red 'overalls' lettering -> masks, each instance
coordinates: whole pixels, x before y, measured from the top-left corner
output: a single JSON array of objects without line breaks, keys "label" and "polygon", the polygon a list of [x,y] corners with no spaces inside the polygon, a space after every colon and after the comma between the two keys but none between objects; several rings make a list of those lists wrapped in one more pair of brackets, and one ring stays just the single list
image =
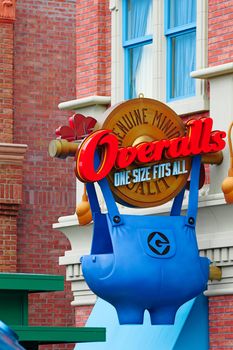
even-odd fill
[{"label": "red 'overalls' lettering", "polygon": [[[118,148],[118,142],[117,137],[108,130],[98,130],[87,137],[80,146],[77,153],[76,174],[79,179],[84,182],[90,182],[99,181],[109,174],[114,166],[121,169],[127,167],[135,162],[140,163],[148,163],[158,161],[164,158],[169,159],[190,156],[212,152],[216,152],[222,150],[225,146],[225,141],[223,140],[226,136],[225,131],[211,131],[213,122],[211,118],[200,118],[202,119],[188,121],[186,125],[187,129],[186,136],[162,140],[143,143],[139,145],[122,148]],[[95,165],[95,153],[97,149],[101,151],[100,164]]]}]

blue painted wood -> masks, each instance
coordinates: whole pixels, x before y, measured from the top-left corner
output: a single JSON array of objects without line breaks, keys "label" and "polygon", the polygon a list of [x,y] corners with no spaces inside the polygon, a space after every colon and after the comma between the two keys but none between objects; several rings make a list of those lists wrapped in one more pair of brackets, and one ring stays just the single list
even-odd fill
[{"label": "blue painted wood", "polygon": [[87,323],[87,326],[96,327],[106,327],[107,335],[106,343],[78,344],[74,350],[118,350],[122,349],[133,350],[197,350],[208,350],[208,305],[207,298],[202,295],[184,304],[178,311],[176,317],[175,324],[166,326],[151,326],[148,312],[145,312],[144,325],[128,325],[120,326],[114,309],[111,305],[100,299],[99,298]]},{"label": "blue painted wood", "polygon": [[194,22],[184,25],[176,27],[171,28],[167,28],[165,32],[165,35],[177,34],[179,33],[183,34],[181,33],[188,31],[186,30],[196,29],[196,22]]},{"label": "blue painted wood", "polygon": [[152,35],[145,35],[145,36],[132,39],[128,40],[125,40],[123,43],[123,47],[126,48],[130,48],[147,44],[149,44],[151,43],[153,39]]},{"label": "blue painted wood", "polygon": [[166,64],[166,100],[168,103],[171,99],[172,93],[172,85],[173,81],[172,70],[172,39],[168,37],[167,38],[167,44],[166,42],[167,47]]},{"label": "blue painted wood", "polygon": [[127,0],[123,0],[122,3],[122,44],[125,49],[124,50],[124,97],[126,100],[129,99],[129,50],[127,50],[126,46],[128,27],[127,22]]}]

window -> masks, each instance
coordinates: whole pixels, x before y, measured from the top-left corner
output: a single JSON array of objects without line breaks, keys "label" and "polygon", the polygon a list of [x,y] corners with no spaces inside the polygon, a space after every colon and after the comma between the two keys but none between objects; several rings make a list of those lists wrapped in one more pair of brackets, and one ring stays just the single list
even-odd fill
[{"label": "window", "polygon": [[209,109],[209,104],[206,81],[190,78],[190,72],[207,67],[208,57],[207,45],[208,29],[208,0],[110,0],[110,8],[112,12],[112,79],[111,104],[117,103],[125,99],[137,97],[141,92],[146,97],[157,99],[167,104],[180,115],[199,112]]},{"label": "window", "polygon": [[167,40],[167,77],[166,81],[167,85],[167,99],[168,101],[179,98],[184,98],[195,95],[195,80],[190,77],[190,72],[195,70],[196,64],[196,0],[166,0],[165,15],[165,33]]},{"label": "window", "polygon": [[151,25],[152,23],[151,19],[152,15],[152,0],[123,0],[123,41],[125,65],[125,75],[124,79],[125,83],[125,99],[137,97],[140,93],[144,93],[146,96],[152,89],[152,78],[151,76],[153,60],[152,47],[152,29]]}]

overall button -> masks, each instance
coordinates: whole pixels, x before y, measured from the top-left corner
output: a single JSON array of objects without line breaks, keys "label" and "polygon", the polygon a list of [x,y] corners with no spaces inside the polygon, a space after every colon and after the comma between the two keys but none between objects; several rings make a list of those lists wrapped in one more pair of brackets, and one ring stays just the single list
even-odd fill
[{"label": "overall button", "polygon": [[195,223],[195,219],[192,217],[191,216],[188,220],[188,223],[192,225]]},{"label": "overall button", "polygon": [[113,219],[114,223],[120,223],[121,219],[120,216],[114,216]]}]

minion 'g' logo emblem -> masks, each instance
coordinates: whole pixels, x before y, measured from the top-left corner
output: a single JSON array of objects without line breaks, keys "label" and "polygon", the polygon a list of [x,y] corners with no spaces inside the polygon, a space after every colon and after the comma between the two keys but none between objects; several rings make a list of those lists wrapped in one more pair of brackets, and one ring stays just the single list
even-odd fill
[{"label": "minion 'g' logo emblem", "polygon": [[147,242],[149,247],[152,252],[158,255],[166,255],[170,250],[170,244],[169,240],[163,233],[157,232],[152,232],[148,237]]}]

